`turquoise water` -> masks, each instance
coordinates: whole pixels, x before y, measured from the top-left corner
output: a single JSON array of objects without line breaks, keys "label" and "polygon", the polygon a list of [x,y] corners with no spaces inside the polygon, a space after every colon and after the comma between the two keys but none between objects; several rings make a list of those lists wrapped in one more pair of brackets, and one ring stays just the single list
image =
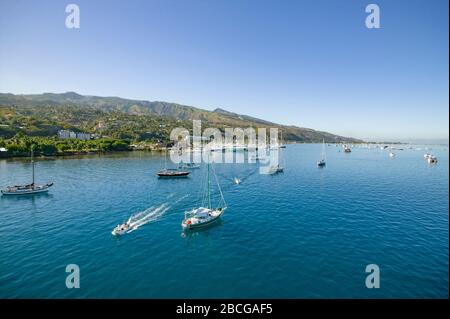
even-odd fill
[{"label": "turquoise water", "polygon": [[[221,164],[215,166],[228,206],[221,222],[207,230],[185,235],[180,226],[184,210],[194,207],[198,201],[205,168],[194,170],[189,178],[180,180],[159,180],[154,175],[161,166],[161,157],[139,152],[102,156],[37,160],[37,179],[41,182],[54,181],[55,185],[47,195],[0,198],[0,297],[103,298],[247,297],[332,298],[411,297],[448,298],[448,254],[449,178],[448,147],[435,146],[430,151],[410,149],[398,151],[396,159],[390,159],[386,150],[356,148],[348,155],[333,146],[327,147],[327,166],[323,169],[316,168],[315,162],[321,154],[321,145],[288,145],[284,152],[285,172],[274,176],[258,174],[257,164]],[[28,181],[30,174],[29,160],[0,160],[0,186]],[[112,228],[133,214],[150,208],[149,223],[120,238],[111,237]],[[381,288],[368,290],[365,285],[365,266],[376,263],[381,269]],[[80,265],[81,289],[67,289],[65,267],[73,263]],[[422,155],[427,152],[433,153],[439,160],[438,165],[428,165]],[[236,176],[242,178],[242,184],[234,185],[232,179]]]}]

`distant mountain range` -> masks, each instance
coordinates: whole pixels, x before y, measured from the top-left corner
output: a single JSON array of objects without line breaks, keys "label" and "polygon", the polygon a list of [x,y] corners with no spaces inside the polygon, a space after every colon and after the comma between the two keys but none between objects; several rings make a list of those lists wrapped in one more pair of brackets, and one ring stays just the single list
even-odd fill
[{"label": "distant mountain range", "polygon": [[[221,128],[230,127],[279,127],[283,132],[283,140],[290,142],[321,142],[324,138],[325,142],[361,142],[361,140],[306,128],[278,124],[249,116],[234,113],[218,108],[213,111],[209,111],[194,107],[174,103],[155,101],[134,100],[117,97],[104,97],[83,95],[73,92],[60,93],[62,94],[51,93],[19,95],[0,93],[0,107],[22,115],[39,117],[39,110],[56,113],[61,108],[72,110],[76,110],[87,119],[93,122],[100,122],[95,117],[105,117],[105,114],[113,114],[122,113],[133,118],[141,117],[151,120],[155,118],[181,121],[202,120],[202,126],[208,125]],[[52,123],[56,127],[59,122],[64,122],[64,118],[60,118],[58,123]],[[83,114],[89,110],[89,114]]]}]

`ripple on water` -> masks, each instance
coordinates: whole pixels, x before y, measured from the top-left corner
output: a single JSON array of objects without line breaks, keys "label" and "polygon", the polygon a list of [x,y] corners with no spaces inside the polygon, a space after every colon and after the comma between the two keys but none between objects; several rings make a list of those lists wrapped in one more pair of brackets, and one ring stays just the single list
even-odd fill
[{"label": "ripple on water", "polygon": [[[344,154],[334,147],[327,147],[327,167],[318,170],[315,163],[321,151],[321,145],[289,145],[284,153],[285,173],[272,176],[257,174],[258,164],[215,165],[229,206],[221,222],[206,230],[182,236],[180,224],[185,210],[197,206],[205,169],[195,170],[185,180],[158,180],[154,174],[161,166],[161,157],[140,153],[47,160],[37,160],[37,175],[39,180],[51,179],[56,183],[48,195],[23,198],[0,198],[2,237],[0,243],[0,297],[92,298],[97,297],[236,297],[364,298],[373,297],[448,297],[448,148],[432,150],[440,160],[436,166],[426,165],[421,151],[411,150],[399,151],[395,159],[390,159],[386,151],[355,148],[351,154]],[[128,219],[131,215],[163,204],[169,207],[165,213],[135,231],[120,238],[114,238],[110,233],[114,226]],[[0,165],[0,184],[5,185],[29,179],[29,167],[26,161],[2,161]],[[364,288],[365,265],[375,263],[381,267],[382,289],[375,291]],[[65,265],[75,263],[80,265],[82,290],[65,289]],[[242,184],[236,186],[232,181],[235,176],[242,178]]]}]

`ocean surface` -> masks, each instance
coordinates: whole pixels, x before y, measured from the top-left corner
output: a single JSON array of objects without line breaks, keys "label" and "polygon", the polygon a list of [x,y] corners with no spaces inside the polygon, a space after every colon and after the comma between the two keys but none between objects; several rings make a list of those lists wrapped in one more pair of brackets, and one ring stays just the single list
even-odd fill
[{"label": "ocean surface", "polygon": [[[285,172],[275,175],[259,175],[258,164],[218,164],[214,166],[228,206],[220,222],[202,232],[182,233],[181,224],[185,210],[198,206],[202,193],[206,166],[193,171],[187,179],[159,179],[154,175],[163,165],[162,156],[141,152],[62,158],[38,159],[36,165],[37,182],[55,182],[48,194],[29,196],[0,198],[0,298],[256,298],[274,297],[279,298],[447,298],[449,283],[449,146],[432,146],[426,151],[422,145],[396,152],[396,158],[390,159],[388,150],[357,148],[347,155],[340,147],[326,146],[327,164],[322,170],[315,165],[321,154],[321,144],[287,145],[282,155]],[[0,187],[29,182],[31,175],[29,159],[0,160]],[[139,228],[118,238],[112,236],[111,231],[119,223],[140,212],[144,219]],[[67,264],[77,264],[80,268],[80,289],[68,289],[65,284]],[[365,284],[367,264],[377,264],[380,269],[380,289],[368,289]],[[423,159],[423,153],[433,153],[440,161],[435,165],[430,165]],[[233,177],[242,178],[240,186],[233,183]]]}]

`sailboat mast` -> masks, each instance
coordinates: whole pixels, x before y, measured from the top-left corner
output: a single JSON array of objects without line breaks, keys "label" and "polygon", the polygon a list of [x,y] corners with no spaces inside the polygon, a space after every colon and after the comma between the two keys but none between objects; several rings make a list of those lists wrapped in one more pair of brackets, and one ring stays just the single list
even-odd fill
[{"label": "sailboat mast", "polygon": [[32,170],[32,185],[34,185],[35,181],[35,171],[34,154],[34,148],[32,145],[31,150],[31,154]]},{"label": "sailboat mast", "polygon": [[324,157],[325,151],[324,153],[325,149],[324,145],[325,147],[324,140],[323,138],[322,149],[322,160],[326,159]]},{"label": "sailboat mast", "polygon": [[164,164],[164,168],[166,171],[167,167],[167,146],[168,148],[167,143],[165,149]]},{"label": "sailboat mast", "polygon": [[211,209],[211,203],[210,186],[210,164],[208,159],[208,167],[207,171],[208,183],[208,209]]}]

